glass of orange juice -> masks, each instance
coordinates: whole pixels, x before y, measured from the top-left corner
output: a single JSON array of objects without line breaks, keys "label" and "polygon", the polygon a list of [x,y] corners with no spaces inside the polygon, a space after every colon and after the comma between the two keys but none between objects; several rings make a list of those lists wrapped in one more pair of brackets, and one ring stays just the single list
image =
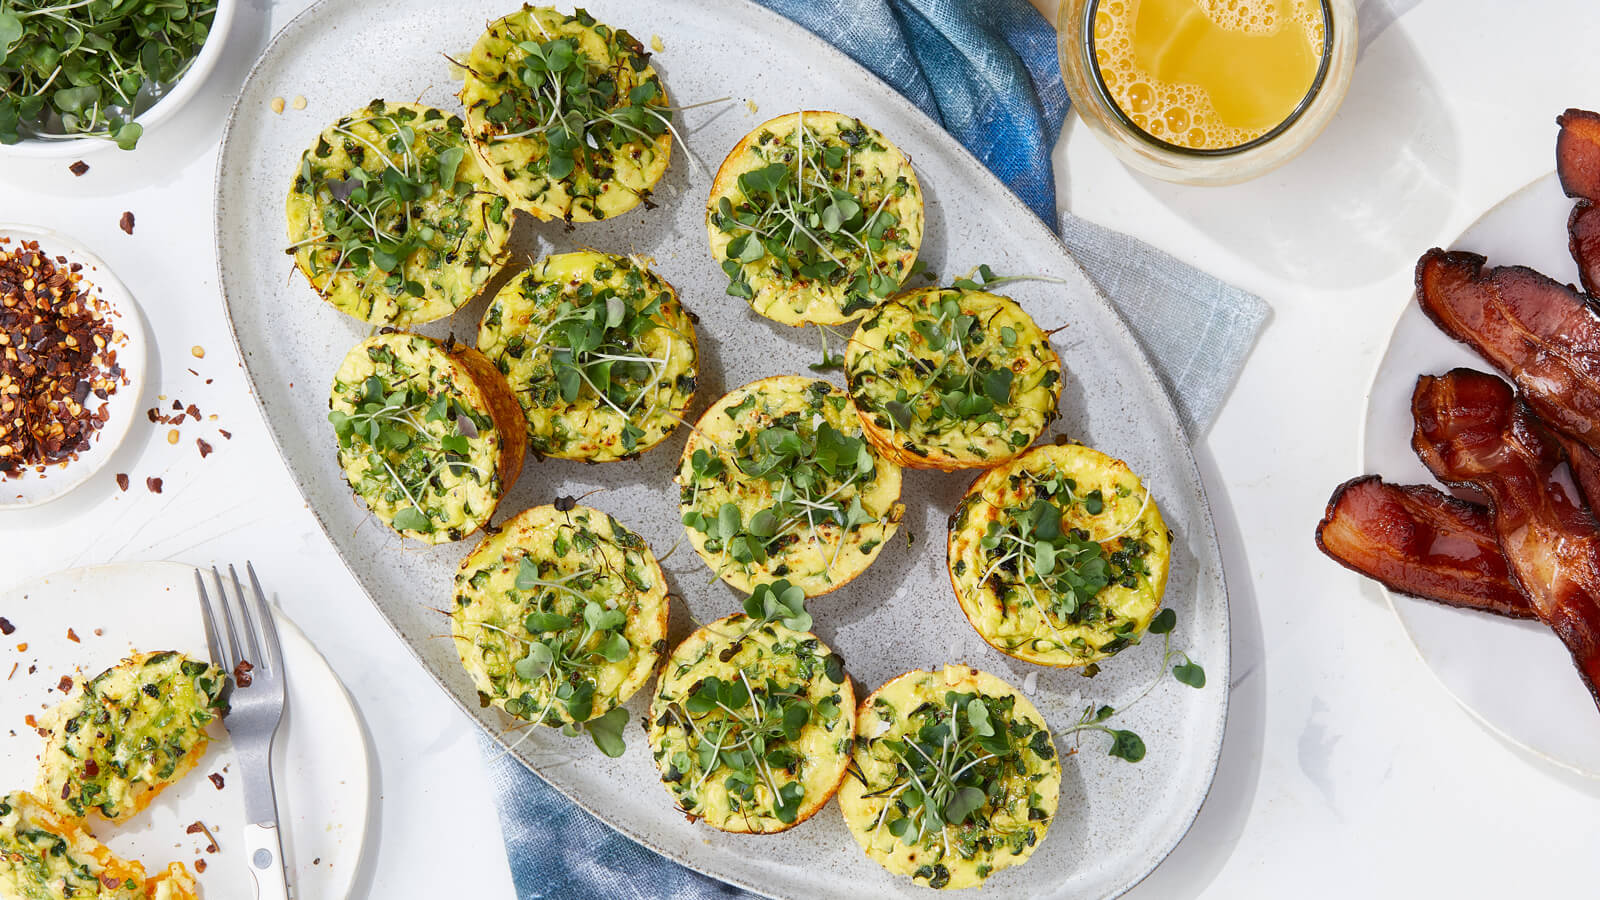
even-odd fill
[{"label": "glass of orange juice", "polygon": [[1164,180],[1196,184],[1228,184],[1255,177],[1289,160],[1313,141],[1332,117],[1349,86],[1356,53],[1356,17],[1353,0],[1062,0],[1057,22],[1060,59],[1065,85],[1082,119],[1131,167]]}]

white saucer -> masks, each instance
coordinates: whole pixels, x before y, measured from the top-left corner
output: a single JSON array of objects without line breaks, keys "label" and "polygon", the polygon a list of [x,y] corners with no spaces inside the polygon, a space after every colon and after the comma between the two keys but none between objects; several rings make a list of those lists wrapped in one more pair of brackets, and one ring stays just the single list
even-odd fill
[{"label": "white saucer", "polygon": [[84,282],[90,285],[93,293],[111,307],[111,321],[116,330],[127,336],[124,344],[116,345],[118,361],[127,380],[108,398],[108,419],[92,439],[89,447],[69,462],[45,467],[42,473],[31,467],[19,475],[0,479],[0,510],[24,508],[55,500],[87,481],[105,466],[127,435],[137,416],[145,383],[148,360],[148,344],[142,313],[130,292],[101,259],[78,242],[48,228],[0,223],[0,237],[12,239],[3,247],[14,250],[19,240],[38,241],[40,249],[52,258],[65,257],[69,263],[81,263]]}]

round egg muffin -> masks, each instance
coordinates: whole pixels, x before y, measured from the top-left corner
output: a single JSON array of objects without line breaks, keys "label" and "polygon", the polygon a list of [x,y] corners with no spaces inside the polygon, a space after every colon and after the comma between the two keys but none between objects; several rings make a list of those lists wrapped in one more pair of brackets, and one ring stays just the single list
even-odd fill
[{"label": "round egg muffin", "polygon": [[793,630],[780,621],[737,614],[702,627],[679,645],[667,662],[651,707],[649,738],[663,782],[682,811],[726,832],[765,834],[784,831],[808,819],[831,799],[844,775],[854,735],[855,693],[836,656],[811,633]]},{"label": "round egg muffin", "polygon": [[905,467],[946,470],[992,467],[1023,452],[1055,418],[1061,385],[1061,363],[1046,334],[1018,304],[1008,298],[981,291],[951,288],[930,288],[900,294],[872,311],[849,342],[845,366],[851,397],[862,417],[866,435],[883,453]]},{"label": "round egg muffin", "polygon": [[400,331],[366,338],[347,354],[332,383],[329,418],[337,436],[339,464],[353,491],[378,519],[402,535],[433,544],[459,540],[486,524],[499,502],[521,473],[528,436],[519,404],[496,367],[473,348]]},{"label": "round egg muffin", "polygon": [[583,222],[613,218],[647,199],[669,164],[672,142],[667,94],[641,43],[626,32],[596,21],[581,9],[567,15],[549,7],[525,7],[490,24],[466,57],[461,100],[466,110],[467,136],[489,180],[516,206],[539,218]]},{"label": "round egg muffin", "polygon": [[1048,726],[1034,705],[1006,682],[991,674],[962,665],[950,665],[937,672],[914,670],[891,680],[861,702],[852,768],[837,794],[847,826],[869,857],[890,871],[932,888],[965,888],[980,884],[996,871],[1026,862],[1046,834],[1060,802],[1061,765]]},{"label": "round egg muffin", "polygon": [[983,639],[1000,651],[1026,661],[1060,667],[1081,666],[1102,660],[1139,641],[1159,608],[1169,569],[1170,535],[1148,490],[1125,463],[1080,444],[1041,446],[977,478],[949,521],[948,573],[964,614]]},{"label": "round egg muffin", "polygon": [[499,532],[484,539],[463,561],[457,573],[451,614],[453,638],[462,662],[486,702],[520,719],[551,726],[581,723],[603,715],[627,700],[650,678],[665,647],[668,612],[667,587],[659,565],[644,540],[605,513],[584,506],[563,504],[529,509],[506,522]]},{"label": "round egg muffin", "polygon": [[829,592],[854,579],[870,565],[899,524],[905,508],[900,504],[901,469],[872,448],[862,435],[861,423],[846,393],[828,382],[797,376],[777,376],[756,381],[722,397],[703,415],[687,441],[676,480],[680,488],[680,508],[690,541],[703,559],[728,584],[747,593],[759,582],[785,577],[811,597]]},{"label": "round egg muffin", "polygon": [[286,205],[289,241],[297,267],[331,305],[350,316],[378,325],[405,326],[437,320],[454,312],[485,286],[503,252],[512,221],[505,199],[496,194],[467,150],[461,117],[427,106],[378,100],[326,127],[302,157]]},{"label": "round egg muffin", "polygon": [[896,291],[910,274],[923,238],[923,203],[919,183],[906,156],[877,130],[856,119],[835,112],[801,111],[766,121],[736,144],[715,176],[706,212],[712,256],[729,277],[728,294],[746,299],[756,313],[787,325],[835,325],[854,319]]},{"label": "round egg muffin", "polygon": [[590,251],[551,255],[504,285],[484,313],[478,336],[478,347],[504,373],[526,416],[530,449],[537,455],[600,462],[629,458],[662,442],[678,424],[696,386],[697,343],[693,324],[670,285],[637,260]]}]

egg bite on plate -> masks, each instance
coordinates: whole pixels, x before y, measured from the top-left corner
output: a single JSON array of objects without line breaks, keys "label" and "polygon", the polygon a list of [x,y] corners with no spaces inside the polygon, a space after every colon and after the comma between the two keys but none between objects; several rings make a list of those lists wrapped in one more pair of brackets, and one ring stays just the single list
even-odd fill
[{"label": "egg bite on plate", "polygon": [[836,325],[855,319],[897,290],[911,273],[923,236],[923,202],[919,183],[906,156],[880,132],[860,120],[832,111],[800,111],[768,120],[744,137],[727,156],[714,178],[707,206],[707,226],[712,256],[729,278],[728,294],[744,298],[758,314],[787,325]]},{"label": "egg bite on plate", "polygon": [[997,294],[958,288],[928,288],[897,295],[871,311],[849,342],[844,366],[851,396],[861,416],[867,437],[885,454],[904,467],[949,470],[992,467],[1016,456],[1033,443],[1056,416],[1061,384],[1061,363],[1046,334],[1015,301]]},{"label": "egg bite on plate", "polygon": [[57,813],[28,792],[17,791],[0,798],[0,896],[32,900],[199,900],[194,877],[182,863],[173,863],[160,873],[148,877],[142,863],[120,858],[85,830],[81,819]]},{"label": "egg bite on plate", "polygon": [[1170,535],[1150,492],[1125,462],[1079,444],[1043,445],[978,477],[950,519],[947,560],[952,587],[969,622],[992,647],[1017,658],[1050,666],[1075,667],[1100,661],[1139,641],[1160,607],[1170,563]]},{"label": "egg bite on plate", "polygon": [[517,718],[550,726],[578,724],[603,715],[627,700],[649,680],[664,649],[668,615],[667,585],[658,563],[644,540],[607,514],[585,506],[562,504],[530,508],[509,520],[465,557],[456,575],[451,610],[452,636],[462,663],[485,702]]},{"label": "egg bite on plate", "polygon": [[354,493],[381,522],[403,535],[433,544],[459,540],[483,526],[521,473],[528,436],[520,407],[500,372],[484,355],[469,347],[404,332],[374,335],[355,346],[346,356],[332,382],[329,417],[337,440],[339,466]]},{"label": "egg bite on plate", "polygon": [[607,463],[632,457],[659,444],[677,427],[697,385],[697,341],[693,322],[678,301],[674,288],[637,259],[586,250],[548,256],[504,285],[484,312],[476,344],[506,377],[525,414],[530,448],[537,455]]},{"label": "egg bite on plate", "polygon": [[646,200],[669,166],[672,144],[667,93],[642,44],[627,32],[597,21],[581,9],[567,15],[551,7],[527,6],[490,24],[463,61],[464,83],[459,96],[466,111],[467,137],[489,181],[516,206],[540,219],[585,222],[614,218]]},{"label": "egg bite on plate", "polygon": [[1061,764],[1047,723],[1028,699],[997,676],[962,665],[949,665],[938,671],[914,670],[889,681],[860,702],[852,767],[837,795],[847,826],[868,856],[889,871],[929,887],[954,889],[976,886],[1001,869],[1025,863],[1047,834],[1059,804]]},{"label": "egg bite on plate", "polygon": [[897,529],[905,509],[900,502],[901,470],[863,438],[861,423],[846,392],[825,381],[798,376],[775,376],[750,383],[722,397],[703,414],[686,443],[677,477],[682,518],[692,545],[714,572],[731,586],[750,593],[755,584],[784,577],[812,597],[835,590],[864,572]]},{"label": "egg bite on plate", "polygon": [[329,125],[303,154],[286,203],[289,243],[297,268],[324,299],[341,312],[372,324],[402,327],[433,321],[451,314],[484,288],[503,255],[512,219],[506,199],[496,193],[468,151],[460,116],[419,104],[377,100]]}]

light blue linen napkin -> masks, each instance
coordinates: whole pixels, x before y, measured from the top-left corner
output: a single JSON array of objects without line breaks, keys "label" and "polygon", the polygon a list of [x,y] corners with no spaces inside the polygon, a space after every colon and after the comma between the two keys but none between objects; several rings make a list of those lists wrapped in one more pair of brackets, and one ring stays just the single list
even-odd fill
[{"label": "light blue linen napkin", "polygon": [[[1070,105],[1059,73],[1053,29],[1026,0],[755,0],[816,33],[888,82],[955,136],[1046,221],[1055,221],[1056,201],[1050,155]],[[1191,436],[1199,437],[1214,418],[1267,317],[1266,304],[1147,245],[1068,214],[1057,225],[1065,244],[1133,329],[1165,383]],[[511,870],[520,900],[645,897],[678,900],[750,896],[744,892],[689,870],[627,839],[571,803],[483,736],[491,783],[497,795]]]}]

